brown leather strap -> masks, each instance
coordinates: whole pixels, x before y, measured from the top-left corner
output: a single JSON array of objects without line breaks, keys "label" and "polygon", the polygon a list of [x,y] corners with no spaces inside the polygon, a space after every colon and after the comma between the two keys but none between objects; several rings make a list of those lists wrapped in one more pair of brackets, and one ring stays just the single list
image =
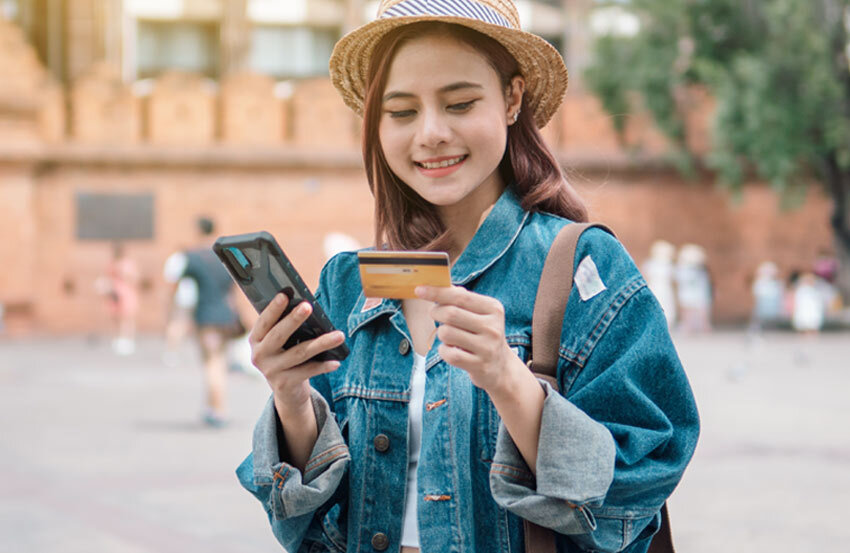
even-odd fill
[{"label": "brown leather strap", "polygon": [[[566,306],[572,287],[574,259],[578,239],[585,230],[592,227],[599,227],[613,234],[608,228],[598,224],[584,223],[572,223],[562,228],[550,247],[539,281],[534,307],[532,323],[532,359],[528,364],[536,376],[547,381],[557,390],[558,386],[556,375],[560,338]],[[525,553],[556,553],[556,544],[554,531],[524,520],[525,546]]]},{"label": "brown leather strap", "polygon": [[[524,526],[524,541],[526,553],[556,553],[555,531],[532,523],[527,520],[523,520]],[[661,509],[661,524],[659,530],[653,537],[647,553],[675,553],[672,537],[672,533],[667,506],[666,502]]]},{"label": "brown leather strap", "polygon": [[527,520],[524,520],[524,531],[525,553],[556,553],[556,547],[554,531],[550,529],[539,526]]},{"label": "brown leather strap", "polygon": [[[535,301],[532,323],[532,360],[528,364],[538,377],[546,380],[558,390],[556,374],[562,327],[567,303],[572,287],[576,246],[581,235],[587,228],[598,227],[614,235],[605,225],[589,223],[575,223],[564,226],[551,245],[541,274]],[[524,520],[525,553],[556,553],[556,544],[554,531]],[[675,553],[666,502],[661,508],[661,527],[651,542],[648,553]]]},{"label": "brown leather strap", "polygon": [[647,553],[675,553],[672,537],[672,532],[670,524],[668,511],[666,501],[661,510],[661,524],[659,530],[653,537]]},{"label": "brown leather strap", "polygon": [[534,307],[532,323],[532,362],[530,366],[533,372],[554,377],[556,373],[561,333],[566,305],[572,288],[575,252],[579,238],[584,231],[593,227],[600,228],[614,235],[612,231],[603,225],[592,223],[573,223],[563,227],[551,244],[539,281]]}]

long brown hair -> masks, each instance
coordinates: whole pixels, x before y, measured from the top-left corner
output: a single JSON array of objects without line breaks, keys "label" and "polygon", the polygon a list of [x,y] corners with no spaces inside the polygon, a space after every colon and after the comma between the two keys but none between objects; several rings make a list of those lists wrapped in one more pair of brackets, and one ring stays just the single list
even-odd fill
[{"label": "long brown hair", "polygon": [[[516,59],[496,40],[465,26],[439,22],[421,22],[403,26],[389,32],[374,49],[369,68],[369,83],[365,100],[363,135],[363,156],[369,185],[375,199],[375,245],[380,248],[433,250],[448,249],[451,243],[451,236],[439,217],[436,208],[421,197],[391,171],[380,146],[379,125],[382,114],[382,100],[391,64],[400,47],[411,40],[427,35],[448,35],[472,47],[486,58],[497,73],[505,90],[509,87],[512,79],[520,74]],[[537,128],[525,95],[523,99],[519,119],[509,127],[506,151],[499,165],[500,174],[504,182],[516,192],[524,209],[531,211],[545,211],[576,221],[587,221],[587,212],[583,202],[564,176],[560,166]]]}]

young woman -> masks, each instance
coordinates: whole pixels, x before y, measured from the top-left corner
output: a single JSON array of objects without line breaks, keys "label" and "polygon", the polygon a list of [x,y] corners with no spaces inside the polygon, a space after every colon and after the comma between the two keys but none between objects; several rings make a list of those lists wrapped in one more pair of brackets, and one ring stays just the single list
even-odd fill
[{"label": "young woman", "polygon": [[[278,322],[287,300],[280,295],[259,318],[251,334],[253,361],[268,379],[273,394],[255,430],[252,453],[237,470],[241,483],[264,504],[276,537],[288,551],[370,552],[374,551],[473,552],[523,551],[523,518],[557,531],[559,551],[645,551],[660,522],[658,511],[679,480],[697,442],[698,418],[690,389],[668,334],[665,316],[629,256],[615,239],[599,229],[584,232],[575,257],[586,269],[569,297],[559,355],[559,393],[528,370],[532,313],[539,275],[551,242],[563,225],[586,218],[585,209],[538,132],[560,105],[566,86],[566,70],[558,53],[540,38],[520,31],[514,4],[506,0],[383,0],[378,19],[341,38],[331,60],[331,77],[348,105],[364,116],[363,149],[369,183],[376,200],[376,247],[448,251],[452,264],[452,288],[419,288],[417,300],[379,300],[363,297],[355,253],[340,253],[324,267],[316,297],[338,330],[284,351],[281,346],[312,309],[304,303]],[[309,362],[312,356],[346,341],[352,353],[342,362]]]}]

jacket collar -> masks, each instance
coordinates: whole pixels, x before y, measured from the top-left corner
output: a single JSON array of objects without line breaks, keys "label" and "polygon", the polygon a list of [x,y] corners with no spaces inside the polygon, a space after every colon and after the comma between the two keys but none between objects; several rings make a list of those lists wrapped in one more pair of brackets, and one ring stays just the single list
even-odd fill
[{"label": "jacket collar", "polygon": [[519,199],[509,185],[497,201],[484,221],[478,229],[470,242],[454,264],[451,271],[453,285],[464,285],[479,276],[503,256],[515,241],[529,214],[521,208]]},{"label": "jacket collar", "polygon": [[[515,242],[529,215],[521,206],[519,199],[510,186],[505,189],[463,252],[453,265],[451,271],[452,284],[461,286],[465,285],[479,276],[500,259]],[[401,301],[385,299],[381,301],[371,300],[369,304],[362,290],[348,319],[348,336],[352,335],[357,329],[380,315],[400,311]]]}]

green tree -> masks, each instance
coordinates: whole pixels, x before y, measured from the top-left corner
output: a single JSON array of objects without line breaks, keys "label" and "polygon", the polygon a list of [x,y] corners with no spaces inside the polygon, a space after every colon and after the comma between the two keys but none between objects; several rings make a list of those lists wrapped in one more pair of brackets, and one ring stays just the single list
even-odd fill
[{"label": "green tree", "polygon": [[[639,22],[638,31],[628,36],[609,34],[596,38],[593,61],[584,74],[588,86],[599,98],[612,116],[628,112],[635,92],[663,132],[671,139],[675,163],[685,172],[692,170],[698,160],[687,149],[685,119],[680,98],[685,87],[695,84],[706,86],[717,102],[711,150],[700,162],[716,172],[719,182],[737,192],[752,174],[769,182],[789,208],[802,199],[809,181],[821,181],[834,202],[831,224],[841,267],[839,285],[846,299],[850,299],[850,75],[848,33],[850,22],[850,0],[611,0],[597,3],[619,6]],[[614,118],[621,134],[623,118]]]}]

